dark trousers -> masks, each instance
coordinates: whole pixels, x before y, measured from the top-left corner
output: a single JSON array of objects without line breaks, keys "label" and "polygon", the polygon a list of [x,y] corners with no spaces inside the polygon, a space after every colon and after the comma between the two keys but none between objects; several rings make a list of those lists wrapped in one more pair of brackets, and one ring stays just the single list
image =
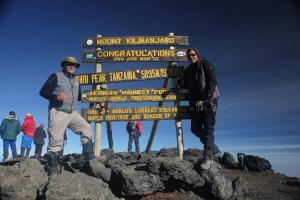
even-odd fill
[{"label": "dark trousers", "polygon": [[129,133],[129,137],[128,148],[128,152],[131,152],[132,150],[132,143],[134,139],[135,145],[135,151],[138,152],[140,151],[139,140],[140,135],[139,134],[137,131],[133,131]]},{"label": "dark trousers", "polygon": [[200,140],[204,145],[204,153],[206,158],[212,158],[214,154],[220,153],[220,150],[214,142],[214,130],[216,111],[216,106],[214,107],[200,111],[196,111],[192,113],[191,118],[191,130]]},{"label": "dark trousers", "polygon": [[42,154],[43,144],[35,144],[35,154],[40,155]]}]

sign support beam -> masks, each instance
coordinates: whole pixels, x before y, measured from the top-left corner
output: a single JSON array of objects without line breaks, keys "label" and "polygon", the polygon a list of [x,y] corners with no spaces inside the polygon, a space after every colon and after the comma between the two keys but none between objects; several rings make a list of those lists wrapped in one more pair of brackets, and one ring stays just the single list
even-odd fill
[{"label": "sign support beam", "polygon": [[[146,151],[148,154],[151,150],[152,145],[154,138],[156,134],[156,130],[158,125],[159,120],[154,120],[151,131],[150,137],[149,137],[146,149]],[[165,78],[163,82],[163,86],[161,87],[166,88],[167,88],[168,82],[168,78]],[[161,101],[158,103],[158,107],[162,107],[163,105],[163,101]]]},{"label": "sign support beam", "polygon": [[[177,144],[179,156],[179,157],[182,161],[183,157],[184,146],[183,139],[182,122],[181,120],[175,119],[175,123],[177,139]],[[172,78],[173,88],[177,88],[177,78]],[[180,102],[178,101],[174,101],[174,106],[180,106]],[[171,66],[175,65],[176,67],[178,66],[176,62],[172,63],[170,61],[170,66]],[[169,36],[174,36],[174,33],[169,33]],[[175,47],[174,46],[170,46],[170,49],[175,49]]]},{"label": "sign support beam", "polygon": [[[95,122],[94,137],[94,151],[95,157],[100,157],[101,153],[101,131],[102,125],[101,127],[101,122]],[[96,72],[102,72],[102,67],[101,63],[96,63]],[[99,90],[101,87],[101,85],[96,85],[96,89]],[[101,35],[97,35],[97,39],[99,37],[103,37]],[[100,46],[99,48],[98,46],[97,50],[101,50]],[[96,106],[98,106],[97,103]]]}]

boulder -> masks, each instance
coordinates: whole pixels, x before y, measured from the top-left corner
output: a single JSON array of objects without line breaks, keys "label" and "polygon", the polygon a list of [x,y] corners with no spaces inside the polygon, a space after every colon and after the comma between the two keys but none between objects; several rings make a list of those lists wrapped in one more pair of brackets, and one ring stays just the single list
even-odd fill
[{"label": "boulder", "polygon": [[178,157],[179,153],[177,148],[163,148],[157,153],[157,157]]},{"label": "boulder", "polygon": [[101,156],[98,158],[100,162],[104,164],[108,162],[108,161],[116,158],[116,156],[115,152],[111,149],[105,149],[101,150]]},{"label": "boulder", "polygon": [[221,159],[221,163],[225,168],[232,169],[237,169],[238,167],[238,165],[234,158],[230,153],[226,152],[225,151]]},{"label": "boulder", "polygon": [[72,173],[67,171],[63,171],[63,172],[54,178],[52,178],[47,186],[47,189],[45,193],[45,199],[74,200],[91,199],[100,200],[104,199],[109,200],[120,199],[115,197],[109,188],[108,184],[104,183],[101,179],[94,178],[78,172],[76,173]]},{"label": "boulder", "polygon": [[233,189],[232,198],[237,199],[244,199],[248,194],[249,193],[246,182],[243,178],[239,177],[233,181],[232,184]]},{"label": "boulder", "polygon": [[193,163],[191,164],[195,165],[199,162],[198,161],[203,159],[204,157],[204,155],[203,150],[192,148],[185,150],[183,155],[183,159],[187,161]]},{"label": "boulder", "polygon": [[38,160],[34,159],[26,159],[25,161],[13,163],[15,164],[11,166],[1,166],[0,171],[1,169],[0,176],[0,199],[22,199],[27,200],[36,199],[37,194],[41,194],[48,180],[48,178],[43,166],[42,166]]},{"label": "boulder", "polygon": [[245,159],[245,165],[249,171],[254,171],[261,172],[267,170],[272,170],[272,167],[269,161],[263,158],[256,156],[250,155],[246,155],[244,159]]},{"label": "boulder", "polygon": [[[213,199],[222,200],[226,200],[231,198],[233,192],[232,183],[230,179],[226,177],[222,171],[222,167],[219,163],[215,162],[214,162],[208,170],[205,170],[199,169],[199,172],[206,182],[208,189],[205,193],[212,197]],[[201,162],[200,163],[199,161],[198,166],[200,166]]]},{"label": "boulder", "polygon": [[158,175],[164,183],[166,188],[170,190],[181,188],[187,189],[196,188],[203,186],[205,182],[201,177],[194,169],[193,165],[190,163],[186,161],[182,160],[177,157],[172,158],[172,157],[160,157],[149,160],[146,165],[145,170],[150,173]]},{"label": "boulder", "polygon": [[154,193],[160,191],[164,191],[164,186],[159,177],[153,174],[150,174],[143,171],[137,171],[126,166],[124,161],[118,160],[112,160],[108,162],[109,167],[112,169],[110,185],[113,191],[117,194],[124,196],[141,196]]},{"label": "boulder", "polygon": [[111,169],[106,167],[105,165],[101,163],[101,160],[96,159],[92,159],[94,160],[89,161],[89,170],[86,172],[90,175],[99,178],[108,183],[110,181],[111,175]]}]

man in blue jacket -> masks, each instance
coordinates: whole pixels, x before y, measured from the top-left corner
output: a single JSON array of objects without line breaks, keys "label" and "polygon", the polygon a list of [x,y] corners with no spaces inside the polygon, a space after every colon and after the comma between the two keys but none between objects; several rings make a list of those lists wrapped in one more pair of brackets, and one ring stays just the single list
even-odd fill
[{"label": "man in blue jacket", "polygon": [[1,137],[3,140],[3,161],[5,161],[8,159],[9,151],[8,149],[10,145],[13,157],[13,161],[17,159],[16,143],[16,138],[18,134],[19,134],[21,130],[21,126],[20,122],[16,117],[16,115],[14,111],[10,111],[8,116],[2,121],[0,129]]}]

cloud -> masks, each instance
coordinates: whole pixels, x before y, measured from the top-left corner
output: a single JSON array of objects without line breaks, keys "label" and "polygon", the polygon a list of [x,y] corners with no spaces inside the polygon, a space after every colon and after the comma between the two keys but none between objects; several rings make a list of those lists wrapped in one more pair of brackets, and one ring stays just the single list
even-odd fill
[{"label": "cloud", "polygon": [[300,144],[297,143],[293,144],[273,144],[265,143],[263,144],[236,144],[238,145],[232,144],[224,145],[223,148],[224,150],[229,151],[257,151],[274,150],[291,149],[296,149],[300,150]]},{"label": "cloud", "polygon": [[254,128],[259,129],[266,129],[285,127],[286,129],[290,126],[296,129],[297,123],[300,119],[299,113],[300,111],[300,105],[298,102],[300,98],[300,93],[295,91],[300,91],[300,80],[294,81],[289,81],[278,83],[277,85],[273,85],[249,89],[241,89],[235,92],[235,94],[225,95],[220,99],[217,117],[218,123],[224,126],[231,123],[231,125],[240,126],[246,129]]}]

